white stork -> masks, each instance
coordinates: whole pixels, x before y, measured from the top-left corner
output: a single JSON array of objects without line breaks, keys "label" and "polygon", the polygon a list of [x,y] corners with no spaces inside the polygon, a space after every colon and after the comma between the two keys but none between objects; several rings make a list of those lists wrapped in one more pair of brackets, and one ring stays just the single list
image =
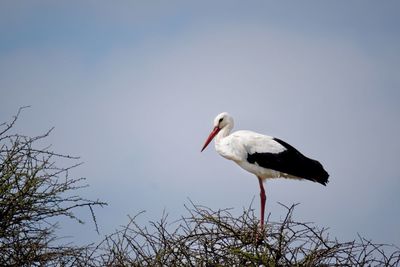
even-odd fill
[{"label": "white stork", "polygon": [[329,175],[318,161],[306,157],[293,147],[280,139],[245,130],[235,132],[231,134],[230,133],[233,128],[234,124],[233,118],[227,113],[223,112],[214,119],[214,127],[206,141],[201,151],[203,151],[215,136],[215,150],[222,156],[237,163],[241,167],[249,172],[254,174],[258,177],[260,189],[261,209],[261,229],[264,225],[264,215],[266,198],[263,181],[268,178],[279,178],[304,179],[326,185]]}]

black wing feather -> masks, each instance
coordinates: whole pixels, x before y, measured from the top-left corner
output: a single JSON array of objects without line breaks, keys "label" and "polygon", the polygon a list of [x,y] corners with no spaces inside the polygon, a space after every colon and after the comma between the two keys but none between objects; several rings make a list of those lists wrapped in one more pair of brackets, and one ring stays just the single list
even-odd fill
[{"label": "black wing feather", "polygon": [[296,149],[290,145],[283,141],[277,138],[273,138],[273,140],[279,143],[287,149],[280,153],[258,153],[248,154],[247,161],[250,163],[256,163],[260,166],[266,168],[274,170],[305,179],[320,183],[324,185],[328,182],[329,174],[325,171],[323,167],[317,160],[311,159],[307,157],[302,154]]}]

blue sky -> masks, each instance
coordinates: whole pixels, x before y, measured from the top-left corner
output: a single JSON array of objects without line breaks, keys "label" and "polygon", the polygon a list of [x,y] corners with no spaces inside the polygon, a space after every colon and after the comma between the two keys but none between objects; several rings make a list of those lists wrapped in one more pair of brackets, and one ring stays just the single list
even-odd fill
[{"label": "blue sky", "polygon": [[[276,221],[285,213],[277,203],[301,203],[296,212],[296,218],[330,228],[333,235],[343,240],[355,239],[358,233],[379,242],[400,244],[399,175],[398,169],[400,146],[399,106],[400,92],[400,19],[398,15],[400,4],[396,1],[329,1],[278,1],[204,1],[195,3],[184,1],[121,1],[116,4],[104,1],[17,1],[0,1],[0,120],[7,121],[20,106],[31,105],[22,115],[17,129],[26,134],[39,134],[53,126],[55,130],[49,141],[57,152],[80,155],[85,164],[74,171],[75,176],[85,176],[91,186],[81,192],[86,196],[107,201],[109,206],[96,212],[102,234],[107,234],[128,221],[126,215],[147,211],[140,219],[143,223],[160,218],[165,209],[173,220],[185,214],[184,206],[189,200],[215,209],[232,207],[237,215],[254,199],[254,207],[258,209],[258,187],[256,178],[218,155],[211,145],[204,153],[199,152],[217,114],[227,110],[235,119],[235,129],[249,129],[281,138],[324,164],[331,176],[328,187],[308,182],[281,180],[266,181],[267,210]],[[99,239],[90,223],[79,227],[65,221],[63,231],[82,242]],[[85,219],[88,211],[80,211]]]}]

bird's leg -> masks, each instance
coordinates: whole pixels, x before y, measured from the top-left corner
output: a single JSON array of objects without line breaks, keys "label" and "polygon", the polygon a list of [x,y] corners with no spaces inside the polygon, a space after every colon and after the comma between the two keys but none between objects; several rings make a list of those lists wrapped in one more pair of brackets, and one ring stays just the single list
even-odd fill
[{"label": "bird's leg", "polygon": [[261,230],[263,230],[264,226],[264,214],[265,210],[266,196],[262,178],[258,177],[260,189],[260,193],[261,207]]}]

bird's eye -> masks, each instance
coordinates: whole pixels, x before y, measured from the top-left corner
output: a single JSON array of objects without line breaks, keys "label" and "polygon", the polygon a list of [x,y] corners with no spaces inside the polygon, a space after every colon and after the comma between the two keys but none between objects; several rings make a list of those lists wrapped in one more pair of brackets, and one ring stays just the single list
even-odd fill
[{"label": "bird's eye", "polygon": [[219,121],[220,124],[223,120],[223,118],[220,118]]}]

